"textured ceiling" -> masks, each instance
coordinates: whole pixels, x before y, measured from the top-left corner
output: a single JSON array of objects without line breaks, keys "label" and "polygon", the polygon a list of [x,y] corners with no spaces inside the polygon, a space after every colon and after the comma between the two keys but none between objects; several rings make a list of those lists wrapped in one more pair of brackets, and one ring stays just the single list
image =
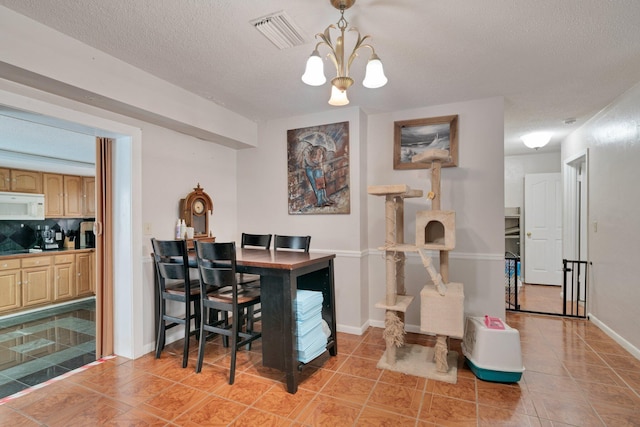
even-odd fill
[{"label": "textured ceiling", "polygon": [[[364,89],[361,83],[367,56],[357,58],[351,70],[356,82],[349,92],[351,103],[372,114],[495,96],[505,97],[505,150],[507,154],[530,153],[519,140],[521,134],[536,130],[554,130],[557,135],[546,150],[558,149],[559,140],[640,80],[640,2],[636,0],[447,0],[360,0],[344,14],[351,25],[372,36],[371,42],[383,62],[389,83],[381,89]],[[313,35],[339,19],[339,12],[326,0],[77,0],[0,0],[0,4],[256,121],[336,109],[327,104],[330,86],[308,87],[300,81],[306,59],[314,47]],[[309,43],[280,51],[249,24],[251,20],[283,9],[305,33]],[[573,125],[562,124],[566,118],[577,118]],[[328,62],[325,72],[331,79]]]}]

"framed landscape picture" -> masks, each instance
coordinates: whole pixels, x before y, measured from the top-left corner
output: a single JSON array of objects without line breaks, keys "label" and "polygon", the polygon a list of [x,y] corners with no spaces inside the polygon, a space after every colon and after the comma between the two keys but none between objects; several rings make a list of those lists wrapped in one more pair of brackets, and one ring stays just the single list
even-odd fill
[{"label": "framed landscape picture", "polygon": [[458,115],[445,116],[401,121],[394,122],[394,169],[425,169],[430,167],[430,163],[412,163],[411,159],[416,155],[421,153],[428,149],[447,149],[450,154],[450,161],[442,163],[442,167],[456,167],[458,163],[458,139],[457,135]]}]

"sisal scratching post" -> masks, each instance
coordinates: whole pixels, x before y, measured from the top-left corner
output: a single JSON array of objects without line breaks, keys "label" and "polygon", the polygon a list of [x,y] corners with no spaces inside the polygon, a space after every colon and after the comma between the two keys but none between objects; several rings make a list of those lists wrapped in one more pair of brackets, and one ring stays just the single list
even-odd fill
[{"label": "sisal scratching post", "polygon": [[386,345],[386,355],[387,363],[391,364],[395,364],[396,358],[396,348],[401,347],[404,343],[404,324],[395,311],[387,310],[385,316],[385,328],[383,335]]},{"label": "sisal scratching post", "polygon": [[434,357],[434,361],[436,365],[436,370],[439,372],[445,373],[449,371],[448,356],[449,351],[448,348],[448,337],[443,335],[437,335],[437,340],[435,346]]}]

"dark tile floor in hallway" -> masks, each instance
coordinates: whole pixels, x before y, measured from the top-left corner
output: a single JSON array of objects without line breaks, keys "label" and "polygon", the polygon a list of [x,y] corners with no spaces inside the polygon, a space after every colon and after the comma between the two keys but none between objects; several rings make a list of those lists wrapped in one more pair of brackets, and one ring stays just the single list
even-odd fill
[{"label": "dark tile floor in hallway", "polygon": [[58,307],[0,320],[0,398],[8,396],[66,373],[95,360],[95,300],[93,299]]}]

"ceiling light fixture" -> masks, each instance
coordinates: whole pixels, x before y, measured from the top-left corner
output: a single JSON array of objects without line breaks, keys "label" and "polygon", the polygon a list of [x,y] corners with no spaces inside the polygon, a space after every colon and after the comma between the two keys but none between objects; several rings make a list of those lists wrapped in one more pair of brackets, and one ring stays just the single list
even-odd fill
[{"label": "ceiling light fixture", "polygon": [[551,132],[545,132],[539,131],[541,132],[535,132],[531,133],[521,136],[521,139],[526,146],[533,149],[538,149],[547,145],[551,138],[552,134]]},{"label": "ceiling light fixture", "polygon": [[[316,38],[320,39],[307,62],[305,72],[302,77],[303,82],[312,86],[319,86],[327,82],[324,74],[323,63],[318,50],[321,45],[326,45],[330,50],[327,56],[331,59],[336,68],[336,76],[331,80],[332,90],[329,104],[336,106],[347,105],[349,102],[346,91],[355,82],[349,75],[351,64],[356,57],[359,49],[368,47],[372,52],[367,64],[363,85],[368,88],[378,88],[384,86],[387,82],[380,59],[370,44],[363,42],[371,36],[361,37],[360,33],[354,26],[348,29],[357,33],[357,39],[352,52],[345,63],[345,53],[344,36],[348,23],[344,17],[344,11],[354,5],[355,0],[330,0],[331,5],[340,10],[341,16],[336,25],[331,24],[321,33],[316,34]],[[337,29],[341,31],[335,43],[331,40],[330,29]]]}]

